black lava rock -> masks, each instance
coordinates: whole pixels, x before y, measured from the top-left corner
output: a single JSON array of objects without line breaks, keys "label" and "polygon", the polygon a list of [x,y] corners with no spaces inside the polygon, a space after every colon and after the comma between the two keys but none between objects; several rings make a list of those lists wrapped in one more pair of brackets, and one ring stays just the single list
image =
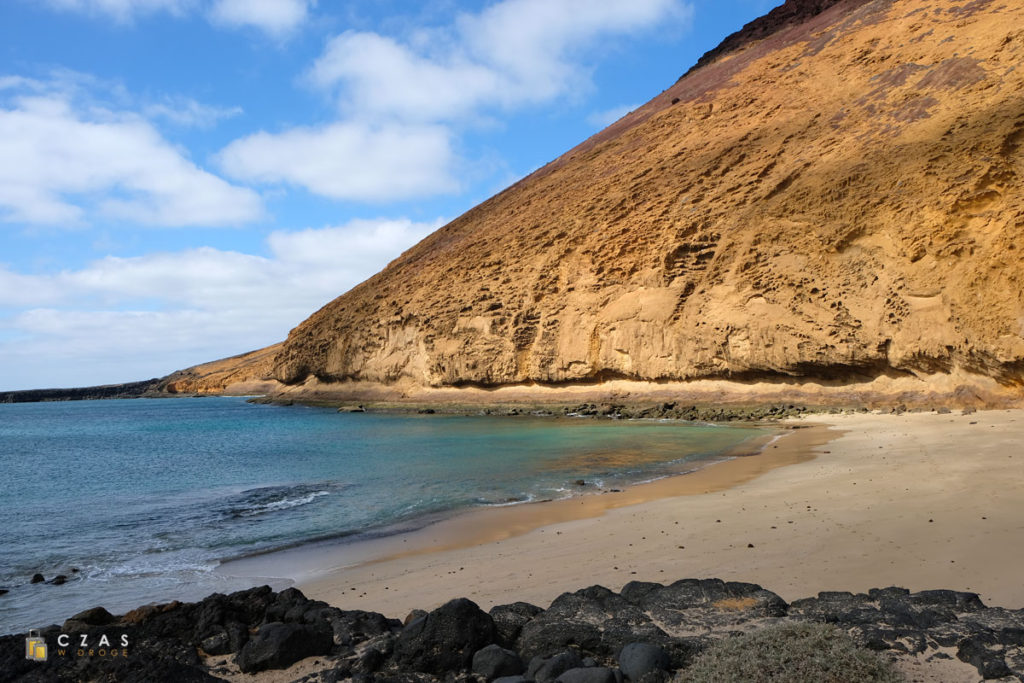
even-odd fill
[{"label": "black lava rock", "polygon": [[496,644],[491,644],[476,652],[472,659],[472,671],[490,681],[497,678],[522,674],[525,668],[522,660],[517,653],[501,647]]},{"label": "black lava rock", "polygon": [[[372,612],[339,610],[293,589],[276,593],[265,586],[225,595],[214,594],[199,602],[148,605],[118,617],[98,607],[76,614],[62,625],[40,629],[52,652],[48,662],[35,662],[24,659],[24,634],[0,636],[0,683],[55,681],[214,681],[223,663],[204,661],[200,656],[233,654],[243,672],[285,667],[307,656],[332,654],[312,676],[326,683],[350,679],[355,683],[527,683],[669,683],[671,672],[687,667],[693,655],[711,643],[735,633],[795,622],[833,622],[863,646],[895,656],[912,656],[929,661],[947,658],[939,648],[954,648],[959,659],[974,666],[984,678],[1024,677],[1024,610],[984,606],[976,594],[941,590],[912,593],[902,588],[872,589],[866,593],[828,592],[787,605],[777,595],[756,585],[712,580],[682,580],[669,585],[629,582],[619,594],[598,585],[558,597],[547,611],[526,603],[498,606],[488,616],[469,600],[454,600],[432,612],[418,614],[403,629],[399,621]],[[96,643],[104,635],[113,643],[124,633],[129,639],[128,654],[115,660],[56,655],[56,636],[63,631]],[[522,657],[532,657],[525,676]],[[604,668],[617,658],[622,668]]]},{"label": "black lava rock", "polygon": [[648,673],[657,670],[667,671],[671,665],[670,657],[664,649],[656,645],[648,643],[637,642],[625,645],[618,657],[620,667],[624,675],[632,681],[639,681]]},{"label": "black lava rock", "polygon": [[616,683],[616,677],[612,669],[601,667],[585,667],[571,669],[563,673],[556,679],[556,683]]},{"label": "black lava rock", "polygon": [[580,657],[573,651],[568,650],[548,658],[537,656],[531,660],[526,674],[527,678],[542,683],[554,680],[567,671],[577,668],[582,668],[583,663]]},{"label": "black lava rock", "polygon": [[334,608],[327,608],[331,611],[325,613],[325,618],[331,625],[334,632],[335,640],[342,645],[348,645],[365,641],[381,635],[397,632],[402,626],[401,622],[396,619],[389,619],[378,613],[355,610],[338,610]]},{"label": "black lava rock", "polygon": [[102,626],[115,622],[116,618],[100,605],[93,608],[83,611],[71,617],[65,622],[63,631],[71,631],[75,625],[82,626]]},{"label": "black lava rock", "polygon": [[600,658],[614,656],[625,644],[639,640],[662,643],[670,641],[667,634],[654,624],[650,616],[634,604],[603,586],[593,586],[571,593],[564,593],[555,600],[548,609],[534,618],[523,626],[517,644],[520,654],[527,657],[552,655],[573,646],[586,654]]},{"label": "black lava rock", "polygon": [[958,647],[957,658],[974,666],[985,680],[1001,678],[1011,675],[1011,671],[1007,665],[1000,647],[993,647],[992,639],[984,636],[978,636],[966,640]]},{"label": "black lava rock", "polygon": [[357,659],[353,667],[353,672],[359,674],[369,674],[378,671],[384,664],[386,656],[382,651],[376,648],[370,647],[365,649]]},{"label": "black lava rock", "polygon": [[333,646],[333,640],[328,632],[305,625],[270,622],[262,626],[256,636],[248,641],[236,657],[236,662],[243,673],[251,673],[264,670],[285,668],[300,660],[313,655],[323,655],[329,653]]},{"label": "black lava rock", "polygon": [[411,621],[399,634],[395,643],[394,662],[403,670],[440,674],[470,668],[474,652],[495,641],[496,633],[495,625],[491,617],[470,600],[461,598],[451,601],[432,611],[425,617]]},{"label": "black lava rock", "polygon": [[520,634],[522,627],[536,616],[544,611],[542,608],[525,602],[516,602],[511,604],[494,606],[489,612],[495,624],[499,644],[506,646],[512,646]]}]

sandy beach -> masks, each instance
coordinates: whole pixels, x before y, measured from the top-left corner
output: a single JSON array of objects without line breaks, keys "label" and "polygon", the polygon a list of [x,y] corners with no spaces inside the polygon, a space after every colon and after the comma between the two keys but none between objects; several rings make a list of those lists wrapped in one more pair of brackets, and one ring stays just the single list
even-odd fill
[{"label": "sandy beach", "polygon": [[1024,608],[1024,584],[1019,577],[1024,555],[1024,410],[1006,410],[961,414],[932,413],[824,415],[785,424],[793,429],[754,456],[741,457],[686,475],[638,486],[621,493],[584,496],[565,501],[475,511],[409,534],[348,546],[315,546],[226,565],[228,572],[293,578],[307,595],[346,609],[366,609],[403,618],[412,608],[429,609],[463,595],[485,607],[524,599],[545,607],[558,594],[598,583],[616,591],[631,580],[667,582],[686,577],[713,577],[758,583],[791,600],[826,590],[860,591],[894,584],[916,590],[943,588],[978,592],[987,604]]}]

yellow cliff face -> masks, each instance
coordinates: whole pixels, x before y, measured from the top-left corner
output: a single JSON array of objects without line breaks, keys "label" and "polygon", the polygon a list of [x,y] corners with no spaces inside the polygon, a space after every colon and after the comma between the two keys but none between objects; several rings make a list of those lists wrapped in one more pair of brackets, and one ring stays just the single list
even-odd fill
[{"label": "yellow cliff face", "polygon": [[[1024,369],[1024,4],[1005,0],[845,0],[811,17],[792,12],[787,24],[698,67],[645,106],[428,237],[371,279],[325,306],[293,331],[273,360],[271,376],[283,383],[362,381],[430,387],[613,380],[816,378],[830,381],[954,373],[979,374],[1006,386],[1020,386]],[[789,0],[784,10],[826,4]]]},{"label": "yellow cliff face", "polygon": [[178,371],[162,379],[157,388],[160,392],[171,394],[181,394],[262,393],[273,386],[268,380],[271,373],[275,357],[283,344],[279,343],[259,350],[220,360],[210,362]]}]

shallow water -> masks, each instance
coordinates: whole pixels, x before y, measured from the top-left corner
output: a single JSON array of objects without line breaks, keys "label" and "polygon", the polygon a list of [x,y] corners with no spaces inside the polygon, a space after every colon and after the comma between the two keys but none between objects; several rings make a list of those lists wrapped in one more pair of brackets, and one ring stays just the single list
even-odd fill
[{"label": "shallow water", "polygon": [[[445,514],[478,505],[498,505],[562,497],[580,491],[574,480],[588,481],[587,489],[616,487],[691,470],[697,463],[765,433],[752,428],[651,422],[539,418],[416,416],[337,413],[331,409],[256,405],[234,398],[71,402],[0,405],[0,586],[11,591],[0,598],[0,634],[50,624],[98,603],[117,613],[154,600],[198,599],[214,591],[236,590],[244,585],[211,571],[223,560],[325,538],[354,539],[412,528]],[[27,585],[34,572],[70,577],[66,585]]]}]

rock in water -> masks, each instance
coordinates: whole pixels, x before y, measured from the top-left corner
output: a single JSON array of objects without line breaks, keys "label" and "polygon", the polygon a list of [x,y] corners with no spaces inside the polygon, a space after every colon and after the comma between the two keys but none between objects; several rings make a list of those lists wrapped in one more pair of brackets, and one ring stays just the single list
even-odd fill
[{"label": "rock in water", "polygon": [[399,633],[394,649],[394,661],[405,670],[439,674],[466,669],[471,666],[474,653],[495,641],[496,632],[493,620],[472,601],[464,598],[452,600],[422,617],[411,622]]}]

